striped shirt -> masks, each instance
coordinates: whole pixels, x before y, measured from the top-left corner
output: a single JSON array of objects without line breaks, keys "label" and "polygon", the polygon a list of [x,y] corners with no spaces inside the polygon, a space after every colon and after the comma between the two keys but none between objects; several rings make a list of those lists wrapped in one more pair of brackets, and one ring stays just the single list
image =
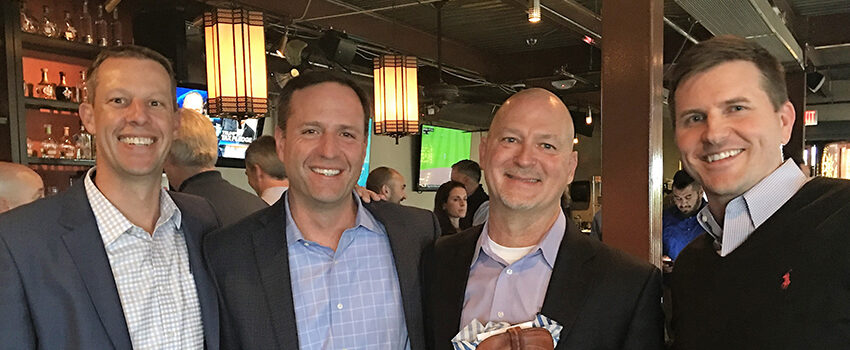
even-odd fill
[{"label": "striped shirt", "polygon": [[410,349],[398,278],[389,239],[384,227],[364,208],[358,197],[354,197],[358,204],[355,225],[342,233],[336,251],[305,238],[292,218],[288,193],[283,194],[286,201],[286,228],[292,289],[300,349],[318,350],[323,349]]},{"label": "striped shirt", "polygon": [[725,208],[724,223],[722,228],[709,211],[709,206],[705,206],[698,214],[699,222],[703,229],[714,238],[716,243],[720,246],[718,253],[724,257],[729,254],[742,244],[756,229],[766,221],[795,194],[808,180],[793,160],[789,159],[773,172],[747,191],[742,195],[731,200]]},{"label": "striped shirt", "polygon": [[101,193],[92,180],[95,169],[93,168],[86,174],[84,182],[87,196],[93,211],[115,281],[131,341],[134,349],[203,349],[204,341],[200,307],[194,280],[189,267],[187,246],[181,227],[181,212],[166,191],[162,190],[160,196],[160,216],[157,221],[152,235],[132,223]]}]

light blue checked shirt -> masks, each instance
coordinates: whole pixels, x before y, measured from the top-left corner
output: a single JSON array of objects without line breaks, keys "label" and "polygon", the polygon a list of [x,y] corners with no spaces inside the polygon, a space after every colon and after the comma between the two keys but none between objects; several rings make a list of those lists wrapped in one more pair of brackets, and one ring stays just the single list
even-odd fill
[{"label": "light blue checked shirt", "polygon": [[721,227],[710,212],[707,204],[698,214],[698,221],[708,234],[712,236],[720,247],[718,254],[723,257],[731,253],[738,247],[761,225],[782,207],[808,180],[793,160],[789,159],[773,172],[740,196],[733,199],[727,204],[724,214],[724,225]]},{"label": "light blue checked shirt", "polygon": [[336,251],[305,239],[292,218],[288,194],[286,192],[286,229],[292,289],[300,349],[349,349],[410,349],[398,279],[388,236],[384,227],[365,209],[357,196],[353,195],[357,208],[355,226],[343,231]]}]

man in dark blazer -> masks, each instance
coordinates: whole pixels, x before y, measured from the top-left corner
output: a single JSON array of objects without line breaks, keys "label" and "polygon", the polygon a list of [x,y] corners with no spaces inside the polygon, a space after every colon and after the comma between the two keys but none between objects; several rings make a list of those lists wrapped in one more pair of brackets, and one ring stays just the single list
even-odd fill
[{"label": "man in dark blazer", "polygon": [[353,190],[365,157],[370,109],[365,93],[350,79],[325,72],[310,72],[291,80],[282,91],[276,135],[277,152],[285,166],[291,186],[279,201],[232,226],[213,233],[204,241],[205,257],[221,297],[222,347],[248,349],[425,349],[420,282],[422,278],[421,252],[432,245],[440,230],[432,212],[385,202],[362,203]]},{"label": "man in dark blazer", "polygon": [[488,222],[457,234],[440,238],[427,260],[426,297],[426,329],[430,348],[450,350],[452,338],[475,319],[485,325],[491,321],[515,324],[532,320],[539,313],[563,326],[556,349],[660,349],[663,345],[663,320],[661,308],[661,282],[659,269],[591,239],[581,233],[560,209],[560,196],[573,177],[578,155],[572,150],[573,128],[570,114],[558,97],[542,89],[530,89],[511,96],[496,114],[487,137],[481,140],[479,152],[490,194],[490,214]]},{"label": "man in dark blazer", "polygon": [[80,116],[87,129],[97,136],[98,155],[95,168],[86,174],[82,183],[57,196],[41,200],[0,215],[0,348],[89,349],[196,348],[219,349],[218,312],[214,287],[205,269],[200,251],[203,234],[219,227],[209,203],[199,197],[165,192],[161,187],[162,164],[179,121],[175,107],[175,85],[170,65],[164,57],[148,49],[128,45],[103,51],[89,68],[91,102],[80,105]]},{"label": "man in dark blazer", "polygon": [[181,108],[179,112],[181,120],[180,127],[165,163],[164,168],[170,185],[174,190],[203,197],[211,203],[222,226],[228,226],[256,211],[268,206],[262,199],[232,184],[223,178],[221,173],[215,169],[218,142],[213,125],[209,118],[191,109]]}]

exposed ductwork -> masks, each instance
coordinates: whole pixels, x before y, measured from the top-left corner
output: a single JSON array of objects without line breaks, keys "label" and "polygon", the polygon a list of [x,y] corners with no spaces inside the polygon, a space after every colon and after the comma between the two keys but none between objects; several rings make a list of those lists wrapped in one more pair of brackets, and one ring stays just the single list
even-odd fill
[{"label": "exposed ductwork", "polygon": [[679,6],[695,18],[708,30],[715,35],[732,34],[750,39],[758,43],[781,61],[785,65],[794,65],[802,69],[804,65],[804,59],[803,50],[797,42],[784,22],[774,10],[767,0],[726,1],[708,0],[676,0]]}]

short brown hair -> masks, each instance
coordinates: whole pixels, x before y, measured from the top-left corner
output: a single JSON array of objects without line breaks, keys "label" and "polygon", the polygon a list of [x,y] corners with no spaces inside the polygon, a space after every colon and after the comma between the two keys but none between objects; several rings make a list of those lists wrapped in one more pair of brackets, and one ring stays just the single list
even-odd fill
[{"label": "short brown hair", "polygon": [[291,112],[290,108],[293,92],[323,83],[330,82],[337,83],[350,88],[354,91],[360,101],[364,116],[364,130],[368,135],[369,129],[369,122],[371,115],[371,105],[368,97],[364,90],[355,82],[348,77],[329,71],[310,71],[302,74],[289,81],[282,89],[278,103],[278,117],[277,126],[285,132],[287,120]]},{"label": "short brown hair", "polygon": [[276,142],[273,136],[264,135],[252,142],[248,147],[245,154],[245,162],[247,167],[259,166],[265,173],[279,180],[286,179],[286,173],[284,165],[278,157],[276,151]]},{"label": "short brown hair", "polygon": [[788,100],[784,69],[778,60],[765,49],[753,41],[731,35],[723,35],[701,42],[688,50],[680,59],[673,70],[668,101],[675,127],[675,96],[678,86],[683,82],[697,74],[707,71],[721,64],[733,61],[745,61],[753,63],[759,70],[762,76],[761,83],[762,88],[768,96],[776,111]]},{"label": "short brown hair", "polygon": [[193,167],[202,168],[213,167],[216,163],[218,152],[218,142],[215,129],[210,119],[194,110],[186,108],[180,108],[179,113],[181,122],[177,135],[174,140],[169,151],[169,158],[172,164],[185,167]]},{"label": "short brown hair", "polygon": [[133,45],[123,45],[105,49],[101,51],[87,70],[87,79],[86,84],[90,102],[94,100],[97,82],[97,77],[98,69],[104,61],[110,58],[131,58],[151,60],[161,65],[166,71],[170,79],[171,85],[172,105],[175,110],[177,109],[176,100],[176,82],[175,75],[169,60],[154,50],[145,47]]}]

